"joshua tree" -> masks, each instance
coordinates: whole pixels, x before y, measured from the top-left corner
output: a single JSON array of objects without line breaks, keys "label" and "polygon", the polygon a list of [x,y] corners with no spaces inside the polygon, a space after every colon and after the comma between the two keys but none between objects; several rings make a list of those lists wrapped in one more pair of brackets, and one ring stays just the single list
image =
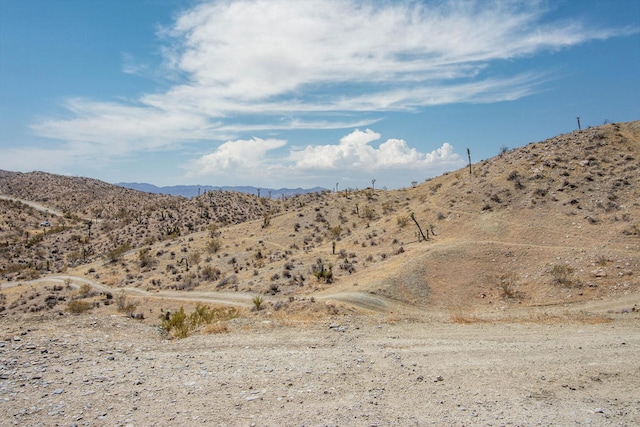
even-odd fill
[{"label": "joshua tree", "polygon": [[580,118],[578,115],[577,120],[579,130],[581,130]]},{"label": "joshua tree", "polygon": [[372,188],[375,189],[375,184],[376,180],[375,178],[371,180]]},{"label": "joshua tree", "polygon": [[472,169],[470,153],[470,149],[468,148],[467,147],[467,151],[469,163],[469,167],[470,175],[472,174]]}]

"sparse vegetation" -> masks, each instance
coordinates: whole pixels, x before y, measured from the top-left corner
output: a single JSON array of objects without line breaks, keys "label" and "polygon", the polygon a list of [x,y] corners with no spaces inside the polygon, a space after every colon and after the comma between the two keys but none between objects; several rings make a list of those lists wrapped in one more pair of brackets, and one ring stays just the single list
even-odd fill
[{"label": "sparse vegetation", "polygon": [[264,301],[263,297],[259,295],[258,295],[253,298],[252,302],[256,310],[260,310]]},{"label": "sparse vegetation", "polygon": [[181,339],[189,336],[204,326],[209,326],[206,330],[209,333],[217,333],[229,330],[226,326],[222,326],[212,327],[211,325],[228,321],[239,316],[239,310],[233,307],[221,308],[212,307],[202,304],[197,304],[193,312],[189,315],[186,314],[182,305],[177,312],[172,313],[167,312],[162,316],[161,327],[173,337]]},{"label": "sparse vegetation", "polygon": [[509,272],[500,275],[498,282],[501,298],[512,299],[519,299],[522,295],[518,288],[518,278],[517,273],[513,272]]},{"label": "sparse vegetation", "polygon": [[123,290],[116,295],[115,299],[117,310],[122,313],[124,313],[129,316],[133,316],[138,305],[138,304],[130,300],[130,299]]},{"label": "sparse vegetation", "polygon": [[93,304],[90,302],[78,299],[76,300],[70,301],[67,305],[67,309],[70,313],[75,314],[81,314],[93,308]]},{"label": "sparse vegetation", "polygon": [[554,283],[566,286],[572,285],[573,281],[573,277],[575,270],[574,268],[568,265],[564,264],[556,264],[551,267],[550,273],[553,277]]}]

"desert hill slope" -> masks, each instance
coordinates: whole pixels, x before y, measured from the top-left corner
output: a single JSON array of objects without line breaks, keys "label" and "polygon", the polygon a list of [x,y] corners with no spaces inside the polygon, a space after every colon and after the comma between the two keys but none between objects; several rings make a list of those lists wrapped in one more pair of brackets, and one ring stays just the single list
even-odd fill
[{"label": "desert hill slope", "polygon": [[[618,309],[638,303],[640,284],[640,122],[610,124],[566,134],[509,151],[466,168],[430,180],[412,188],[389,191],[373,190],[312,193],[275,201],[236,193],[209,192],[193,200],[135,192],[84,178],[60,177],[43,173],[23,174],[0,172],[0,194],[36,202],[63,212],[59,218],[15,201],[2,201],[0,273],[5,280],[18,281],[49,274],[81,277],[114,290],[122,289],[141,300],[220,300],[249,307],[252,296],[263,295],[270,312],[292,313],[304,311],[325,312],[360,310],[402,313],[445,312],[457,317],[498,316],[532,307],[588,305],[595,309]],[[44,217],[57,229],[54,235],[37,226]],[[14,306],[14,310],[29,310],[30,303]],[[90,236],[87,221],[92,220]]]}]

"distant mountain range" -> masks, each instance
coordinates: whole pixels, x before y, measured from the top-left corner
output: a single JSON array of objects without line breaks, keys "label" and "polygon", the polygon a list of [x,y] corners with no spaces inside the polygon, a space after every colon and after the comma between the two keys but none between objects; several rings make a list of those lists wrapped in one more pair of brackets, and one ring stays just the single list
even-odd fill
[{"label": "distant mountain range", "polygon": [[160,187],[146,183],[129,183],[121,182],[114,185],[122,187],[144,192],[158,194],[166,194],[192,198],[209,191],[232,191],[250,194],[258,195],[258,189],[261,197],[267,197],[276,198],[284,196],[290,196],[308,193],[325,191],[326,189],[321,187],[307,188],[296,188],[292,189],[288,188],[273,189],[248,186],[225,186],[195,185],[188,185],[166,186]]}]

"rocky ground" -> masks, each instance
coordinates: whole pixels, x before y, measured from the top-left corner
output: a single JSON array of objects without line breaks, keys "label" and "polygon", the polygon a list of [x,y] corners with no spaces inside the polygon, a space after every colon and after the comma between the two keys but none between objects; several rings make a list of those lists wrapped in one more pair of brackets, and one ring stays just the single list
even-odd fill
[{"label": "rocky ground", "polygon": [[556,321],[458,324],[440,320],[410,320],[386,316],[341,316],[322,322],[291,323],[243,317],[230,321],[226,333],[195,335],[182,340],[169,340],[159,328],[119,315],[99,316],[89,313],[79,315],[51,314],[0,319],[0,408],[2,425],[271,425],[312,426],[335,425],[379,426],[392,425],[481,425],[492,426],[585,425],[640,426],[640,332],[637,313],[613,314],[600,321]]}]

